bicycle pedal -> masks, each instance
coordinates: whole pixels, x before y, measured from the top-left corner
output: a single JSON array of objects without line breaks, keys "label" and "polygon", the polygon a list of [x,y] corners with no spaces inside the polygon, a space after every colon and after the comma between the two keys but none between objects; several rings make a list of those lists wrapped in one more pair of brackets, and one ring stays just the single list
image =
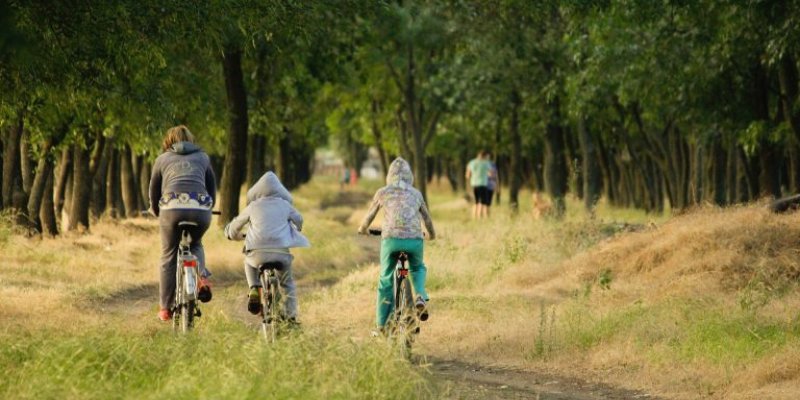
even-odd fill
[{"label": "bicycle pedal", "polygon": [[202,315],[202,313],[199,308],[195,308],[195,317],[201,317]]},{"label": "bicycle pedal", "polygon": [[420,327],[416,327],[414,331],[415,334],[419,334],[420,332]]}]

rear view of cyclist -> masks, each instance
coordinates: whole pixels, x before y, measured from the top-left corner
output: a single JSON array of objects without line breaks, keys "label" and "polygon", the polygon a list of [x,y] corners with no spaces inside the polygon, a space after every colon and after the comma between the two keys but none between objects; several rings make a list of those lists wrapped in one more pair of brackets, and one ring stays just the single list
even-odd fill
[{"label": "rear view of cyclist", "polygon": [[[282,268],[276,272],[285,296],[283,314],[289,322],[297,322],[298,310],[296,288],[291,268],[293,259],[289,249],[295,247],[309,247],[310,243],[300,232],[303,226],[303,219],[300,213],[293,207],[291,195],[273,172],[267,172],[247,192],[247,207],[225,227],[225,235],[230,240],[245,240],[245,261],[244,270],[249,287],[247,308],[249,312],[255,315],[261,312],[259,289],[260,285],[258,266],[268,262],[278,262],[282,264]],[[247,226],[246,232],[241,231]]]},{"label": "rear view of cyclist", "polygon": [[421,320],[426,320],[428,316],[427,303],[429,299],[425,286],[427,269],[423,261],[423,235],[420,216],[428,232],[429,239],[435,239],[435,230],[428,209],[420,192],[413,187],[413,175],[409,165],[403,158],[397,158],[390,165],[386,180],[387,185],[377,191],[367,214],[359,227],[358,232],[364,235],[380,209],[384,208],[380,257],[381,267],[378,283],[376,313],[376,324],[379,331],[383,332],[387,319],[393,308],[393,279],[394,267],[397,262],[397,253],[404,252],[408,255],[408,262],[412,285],[417,296],[416,305]]},{"label": "rear view of cyclist", "polygon": [[198,291],[198,299],[204,302],[211,300],[211,289],[207,278],[211,275],[206,266],[202,238],[210,223],[216,191],[216,180],[207,154],[194,144],[194,137],[186,126],[181,125],[169,129],[163,141],[163,153],[154,161],[149,188],[150,212],[159,217],[162,246],[162,254],[160,262],[160,310],[158,316],[163,321],[171,320],[176,280],[177,248],[181,238],[181,230],[177,223],[184,221],[197,224],[187,228],[192,238],[190,250],[198,259],[201,276]]}]

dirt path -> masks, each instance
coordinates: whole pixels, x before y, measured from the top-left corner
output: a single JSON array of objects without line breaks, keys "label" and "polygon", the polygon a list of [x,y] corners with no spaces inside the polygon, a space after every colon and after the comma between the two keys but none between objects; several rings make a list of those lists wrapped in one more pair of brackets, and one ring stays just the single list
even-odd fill
[{"label": "dirt path", "polygon": [[656,399],[657,397],[640,392],[616,388],[600,383],[591,383],[572,378],[499,367],[490,367],[467,363],[456,360],[427,359],[437,383],[446,397],[466,400],[479,399],[496,400],[507,399],[576,400],[603,399]]}]

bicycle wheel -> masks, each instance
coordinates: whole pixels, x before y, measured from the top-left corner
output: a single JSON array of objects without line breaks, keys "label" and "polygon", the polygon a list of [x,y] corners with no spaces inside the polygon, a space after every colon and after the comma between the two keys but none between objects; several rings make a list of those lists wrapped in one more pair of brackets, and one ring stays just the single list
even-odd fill
[{"label": "bicycle wheel", "polygon": [[193,327],[194,318],[196,305],[195,300],[190,300],[181,304],[181,311],[183,318],[181,319],[182,325],[181,323],[183,333],[188,333]]},{"label": "bicycle wheel", "polygon": [[173,330],[177,333],[181,329],[182,325],[182,312],[181,305],[184,301],[184,291],[183,287],[184,281],[182,268],[178,265],[176,268],[176,281],[174,299],[174,303],[172,319],[173,323]]},{"label": "bicycle wheel", "polygon": [[270,320],[271,297],[268,272],[263,270],[260,274],[261,289],[260,294],[261,301],[262,331],[265,341],[269,342],[272,338],[271,332],[272,324]]},{"label": "bicycle wheel", "polygon": [[406,356],[410,356],[411,346],[413,339],[413,334],[415,331],[415,312],[413,304],[411,285],[409,279],[405,278],[399,280],[399,284],[395,306],[396,325],[395,328],[397,338]]},{"label": "bicycle wheel", "polygon": [[271,339],[273,343],[277,340],[278,330],[278,325],[280,322],[279,305],[280,297],[277,279],[273,274],[270,278],[270,306],[269,310],[271,323]]}]

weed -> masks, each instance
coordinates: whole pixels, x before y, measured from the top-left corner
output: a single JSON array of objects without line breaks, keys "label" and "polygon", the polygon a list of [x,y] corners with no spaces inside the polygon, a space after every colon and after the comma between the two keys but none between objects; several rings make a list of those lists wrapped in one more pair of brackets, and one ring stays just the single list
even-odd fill
[{"label": "weed", "polygon": [[598,283],[601,288],[605,290],[609,290],[613,277],[611,269],[603,269],[599,275],[598,279]]}]

